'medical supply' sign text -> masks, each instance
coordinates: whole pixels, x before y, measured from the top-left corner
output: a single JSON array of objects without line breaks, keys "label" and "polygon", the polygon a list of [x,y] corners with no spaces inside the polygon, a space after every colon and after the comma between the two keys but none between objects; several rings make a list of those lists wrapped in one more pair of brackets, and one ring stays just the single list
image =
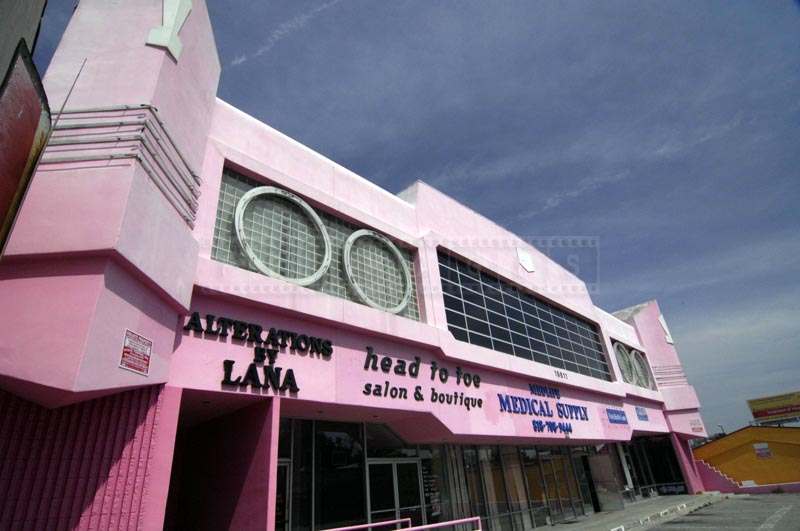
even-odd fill
[{"label": "'medical supply' sign text", "polygon": [[560,401],[561,397],[560,391],[554,387],[535,384],[529,384],[530,393],[538,398],[497,393],[501,413],[502,412],[540,417],[531,421],[533,430],[538,433],[546,432],[570,434],[573,430],[572,421],[579,421],[584,422],[589,420],[587,407],[568,403]]}]

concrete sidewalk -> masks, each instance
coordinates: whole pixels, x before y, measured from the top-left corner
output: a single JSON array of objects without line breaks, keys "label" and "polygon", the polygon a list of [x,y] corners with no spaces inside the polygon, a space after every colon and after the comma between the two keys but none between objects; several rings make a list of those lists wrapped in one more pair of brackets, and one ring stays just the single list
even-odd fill
[{"label": "concrete sidewalk", "polygon": [[715,492],[695,495],[682,495],[662,496],[648,499],[627,505],[623,510],[599,513],[573,521],[560,523],[554,526],[556,530],[566,531],[570,529],[585,531],[628,531],[632,529],[645,529],[657,524],[665,522],[726,498],[726,496]]}]

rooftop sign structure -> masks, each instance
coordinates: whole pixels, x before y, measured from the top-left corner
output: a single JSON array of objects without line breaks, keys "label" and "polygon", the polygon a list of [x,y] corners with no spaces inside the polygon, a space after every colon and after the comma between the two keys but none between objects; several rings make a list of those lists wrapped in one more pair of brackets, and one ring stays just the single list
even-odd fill
[{"label": "rooftop sign structure", "polygon": [[784,423],[797,420],[800,420],[800,392],[794,392],[785,394],[759,398],[747,401],[754,419],[759,424],[773,424]]}]

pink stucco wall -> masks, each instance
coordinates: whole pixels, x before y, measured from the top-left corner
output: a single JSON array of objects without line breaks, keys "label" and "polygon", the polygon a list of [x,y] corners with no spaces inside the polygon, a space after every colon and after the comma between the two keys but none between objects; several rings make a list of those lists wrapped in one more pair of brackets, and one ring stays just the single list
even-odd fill
[{"label": "pink stucco wall", "polygon": [[155,486],[161,470],[156,466],[161,455],[155,451],[154,436],[157,426],[162,430],[171,423],[159,415],[164,395],[162,386],[151,386],[70,406],[49,410],[0,390],[0,529],[155,529],[156,526],[144,525],[147,504],[153,502],[144,491]]},{"label": "pink stucco wall", "polygon": [[[183,349],[176,350],[175,325],[186,311],[198,309],[199,299],[192,295],[192,286],[213,294],[223,303],[289,314],[333,327],[325,335],[348,333],[349,343],[362,343],[369,337],[393,338],[411,355],[411,345],[450,363],[467,365],[494,375],[504,374],[519,389],[528,379],[582,392],[595,392],[598,403],[647,405],[655,412],[650,425],[635,427],[642,431],[667,432],[660,410],[697,410],[696,399],[690,388],[667,391],[676,407],[663,407],[665,394],[616,381],[608,382],[546,366],[454,340],[447,329],[436,262],[436,246],[442,246],[598,324],[608,351],[613,337],[645,350],[652,363],[679,363],[676,353],[655,340],[658,324],[650,310],[634,317],[639,321],[628,324],[595,307],[584,283],[523,240],[420,181],[396,197],[291,139],[213,97],[220,69],[204,3],[197,1],[180,34],[185,47],[178,62],[161,49],[144,45],[132,28],[143,33],[162,19],[157,5],[143,1],[142,8],[111,9],[101,1],[82,2],[44,80],[57,100],[75,60],[100,44],[104,27],[124,18],[126,29],[120,39],[101,42],[104,52],[121,58],[117,63],[100,62],[90,54],[91,67],[81,79],[70,105],[145,103],[161,103],[160,112],[169,131],[202,179],[196,223],[190,231],[166,204],[150,213],[148,207],[163,201],[139,166],[113,166],[87,171],[61,165],[36,176],[33,192],[23,208],[9,247],[9,267],[4,295],[19,302],[2,306],[16,328],[29,332],[5,347],[13,354],[3,373],[78,394],[104,386],[109,389],[163,382],[184,386],[192,367],[182,367]],[[291,189],[318,207],[363,224],[416,248],[422,321],[417,322],[210,260],[210,251],[222,169],[227,163],[262,181]],[[124,324],[154,341],[154,360],[147,378],[120,372],[112,361]],[[50,308],[51,320],[33,320],[43,313],[35,294],[69,289],[78,296],[66,309]],[[95,277],[82,275],[73,280],[63,274],[49,275],[42,262],[63,271],[77,268],[92,255]],[[35,369],[45,356],[52,360],[55,347],[66,351],[57,357],[62,368],[45,374]],[[533,274],[520,267],[516,249],[524,249],[534,258]],[[68,322],[67,314],[83,316],[72,330],[52,328]],[[93,290],[68,286],[94,278]],[[48,186],[75,180],[61,192]],[[55,214],[54,201],[72,203]],[[357,357],[340,347],[343,360]],[[182,348],[208,349],[204,342]],[[307,399],[332,399],[323,392]],[[608,362],[616,374],[616,360],[610,355]],[[135,71],[135,80],[117,84]],[[72,347],[54,337],[77,342]],[[363,343],[350,351],[362,351]]]},{"label": "pink stucco wall", "polygon": [[[2,463],[18,477],[30,477],[30,502],[5,499],[0,521],[16,522],[38,517],[34,510],[45,494],[43,459],[65,464],[73,454],[52,454],[53,441],[66,436],[66,449],[94,444],[103,457],[90,475],[98,485],[114,477],[113,488],[86,490],[88,498],[49,518],[65,518],[74,526],[123,515],[146,530],[162,527],[179,416],[192,413],[185,393],[210,393],[219,404],[243,395],[258,401],[239,414],[243,422],[262,424],[251,441],[254,459],[268,468],[241,469],[245,496],[229,517],[256,522],[258,528],[273,528],[274,507],[261,513],[249,503],[274,498],[278,415],[385,422],[410,442],[575,443],[628,440],[637,435],[670,434],[691,490],[700,490],[685,439],[705,435],[697,397],[688,381],[660,379],[655,391],[622,382],[614,356],[608,356],[613,381],[603,381],[454,340],[447,328],[436,256],[438,245],[596,324],[609,353],[612,338],[644,351],[654,369],[683,373],[675,347],[666,342],[657,303],[649,302],[623,320],[595,307],[585,283],[528,243],[421,181],[395,196],[215,97],[221,69],[204,0],[196,0],[180,34],[184,49],[178,61],[162,48],[144,45],[147,33],[162,22],[161,2],[82,0],[43,80],[53,108],[59,108],[83,58],[88,59],[67,109],[151,105],[167,133],[160,139],[178,154],[161,161],[168,177],[181,180],[180,164],[200,177],[195,220],[182,217],[143,158],[98,158],[99,143],[66,150],[49,149],[32,185],[0,267],[0,387],[17,395],[2,394],[0,404],[22,404],[41,419],[31,439],[42,443],[23,450],[19,424],[3,442],[5,452],[31,451],[30,464]],[[380,232],[415,250],[421,321],[412,320],[211,260],[211,249],[222,170],[227,165],[259,181],[290,189],[316,207]],[[283,350],[275,365],[295,372],[300,390],[295,394],[221,386],[223,360],[235,361],[234,377],[241,376],[253,357],[253,345],[183,331],[186,315],[194,310],[331,339],[335,353],[328,360]],[[532,398],[528,384],[555,386],[562,398],[541,398],[555,414],[549,418],[501,412],[499,395]],[[140,375],[118,367],[126,328],[154,341],[148,375]],[[363,369],[368,345],[379,355],[409,363],[420,357],[418,378]],[[557,402],[585,408],[587,419],[571,419],[572,433],[534,432],[532,420],[556,420]],[[431,403],[432,389],[481,401],[481,408]],[[407,390],[405,400],[365,395],[365,384],[385,384]],[[155,403],[137,410],[144,423],[122,404],[131,397],[153,396]],[[139,432],[151,438],[147,462],[132,458]],[[481,376],[480,388],[455,382],[455,368]],[[89,435],[88,427],[129,418],[130,423]],[[151,497],[138,516],[124,504],[140,495]],[[519,264],[518,248],[532,255],[535,272],[528,272]],[[627,424],[609,423],[607,408],[626,411]],[[449,381],[430,380],[432,364],[449,369]],[[130,448],[122,434],[134,433]],[[413,398],[418,385],[424,399]]]},{"label": "pink stucco wall", "polygon": [[[626,399],[620,394],[597,394],[581,388],[559,384],[562,399],[538,398],[551,406],[552,418],[501,412],[498,394],[534,398],[527,385],[538,381],[506,370],[488,369],[485,362],[479,365],[464,362],[459,356],[448,357],[442,354],[442,346],[422,345],[377,333],[331,326],[318,320],[293,316],[288,312],[266,311],[258,306],[241,304],[218,296],[210,297],[197,294],[192,307],[202,315],[224,316],[244,321],[328,339],[333,343],[334,353],[329,359],[284,349],[277,357],[275,365],[295,372],[300,390],[295,396],[285,393],[286,398],[341,405],[402,411],[406,417],[415,413],[431,415],[439,422],[440,430],[420,429],[418,433],[403,430],[412,442],[432,442],[445,439],[456,441],[461,437],[502,436],[519,438],[534,437],[531,421],[538,419],[559,421],[556,403],[588,407],[588,420],[572,420],[573,433],[568,437],[574,441],[629,440],[633,430],[643,433],[665,433],[669,430],[659,402],[639,399]],[[234,377],[242,375],[253,360],[253,345],[242,341],[179,330],[179,343],[172,358],[170,384],[189,389],[252,394],[252,389],[231,390],[222,386],[222,360],[234,360]],[[364,368],[367,357],[366,346],[371,346],[379,357],[390,356],[394,365],[401,359],[408,365],[420,358],[419,375],[415,378]],[[464,407],[430,402],[433,388],[440,393],[463,393],[468,397],[482,400],[482,406],[468,410]],[[384,386],[386,381],[390,387],[406,389],[406,399],[395,399],[364,394],[365,384]],[[456,367],[481,377],[480,387],[468,386],[456,382]],[[608,407],[626,410],[628,425],[610,424],[605,410]],[[444,384],[438,377],[431,379],[432,363],[448,369],[450,376]],[[542,433],[535,436],[542,440],[566,440],[565,434]],[[638,420],[635,406],[643,407],[648,412],[648,421]],[[419,386],[423,400],[414,399],[414,393]],[[260,390],[266,396],[273,392]],[[507,355],[491,353],[498,357]]]},{"label": "pink stucco wall", "polygon": [[710,491],[714,490],[725,493],[744,494],[765,494],[777,492],[790,493],[800,493],[800,483],[787,483],[746,487],[740,485],[732,481],[717,470],[701,460],[695,461],[699,477],[703,485],[705,490]]},{"label": "pink stucco wall", "polygon": [[[20,395],[51,407],[83,399],[88,393],[111,392],[127,388],[167,382],[176,320],[191,304],[199,246],[188,223],[177,214],[151,167],[157,165],[178,182],[192,171],[199,175],[206,148],[220,69],[205,1],[196,1],[180,33],[185,50],[177,62],[163,49],[144,44],[149,31],[162,23],[162,3],[143,0],[114,3],[97,0],[80,2],[43,80],[52,107],[59,109],[85,58],[85,64],[65,110],[94,109],[112,124],[107,128],[55,132],[61,140],[112,131],[121,106],[152,106],[157,108],[145,128],[166,129],[149,142],[162,146],[150,168],[143,164],[143,142],[129,147],[139,158],[103,158],[112,142],[48,147],[26,197],[0,267],[0,317],[17,333],[7,334],[0,348],[0,380],[8,380]],[[153,356],[147,377],[119,369],[119,352],[126,327],[153,341]],[[59,128],[69,121],[69,115],[63,115]],[[14,384],[19,381],[32,383],[28,387]]]},{"label": "pink stucco wall", "polygon": [[693,457],[691,449],[686,439],[679,437],[677,433],[673,432],[669,435],[684,478],[686,483],[687,490],[691,495],[704,490],[704,486],[698,470],[697,465]]}]

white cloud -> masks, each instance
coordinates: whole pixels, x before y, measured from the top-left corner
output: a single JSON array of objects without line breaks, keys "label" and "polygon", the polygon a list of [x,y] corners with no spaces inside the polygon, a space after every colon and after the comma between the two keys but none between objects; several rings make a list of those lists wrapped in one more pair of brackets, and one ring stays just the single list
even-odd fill
[{"label": "white cloud", "polygon": [[694,385],[700,398],[704,419],[708,425],[724,424],[728,430],[736,429],[751,420],[746,404],[747,399],[799,390],[796,383],[800,380],[800,365],[797,361],[797,353],[800,346],[800,329],[796,326],[800,316],[800,289],[792,288],[777,296],[767,293],[759,300],[748,300],[737,306],[723,306],[708,310],[689,310],[671,317],[670,322],[676,338],[678,351],[690,384]]},{"label": "white cloud", "polygon": [[231,62],[231,66],[237,66],[242,64],[253,57],[258,57],[267,53],[280,41],[287,38],[297,31],[302,29],[312,20],[322,12],[333,7],[342,0],[332,0],[300,14],[289,20],[283,22],[274,30],[270,34],[265,42],[251,54],[241,54],[235,57]]},{"label": "white cloud", "polygon": [[517,218],[519,220],[528,219],[557,207],[565,201],[576,198],[593,191],[605,185],[615,184],[625,180],[631,177],[631,172],[627,170],[623,171],[604,175],[593,176],[582,179],[572,188],[555,193],[547,197],[540,208],[522,212]]},{"label": "white cloud", "polygon": [[562,188],[533,199],[539,206],[519,212],[514,221],[524,221],[540,215],[604,186],[618,184],[635,176],[627,167],[662,159],[676,157],[705,143],[726,135],[742,124],[742,115],[738,112],[734,117],[701,126],[665,127],[639,120],[622,127],[618,124],[590,124],[582,128],[568,144],[564,145],[563,138],[531,148],[521,148],[504,156],[485,156],[477,153],[467,160],[450,161],[445,166],[415,177],[440,188],[463,186],[485,185],[520,175],[528,175],[552,189],[552,180],[548,181],[548,172],[564,163],[586,165],[597,169],[594,173],[577,180],[564,180]]}]

